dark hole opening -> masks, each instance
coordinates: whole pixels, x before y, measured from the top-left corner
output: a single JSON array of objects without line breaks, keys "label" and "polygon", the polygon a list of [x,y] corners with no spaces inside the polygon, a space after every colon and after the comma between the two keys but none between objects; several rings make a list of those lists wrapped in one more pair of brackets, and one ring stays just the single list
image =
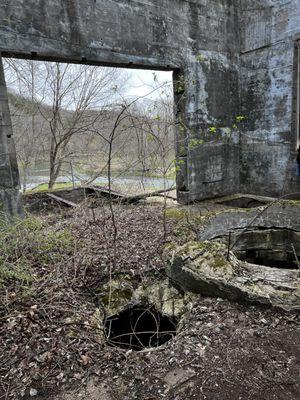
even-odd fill
[{"label": "dark hole opening", "polygon": [[236,208],[256,208],[267,204],[267,203],[263,201],[245,197],[241,197],[239,198],[231,199],[227,200],[223,200],[217,201],[217,204],[220,204]]},{"label": "dark hole opening", "polygon": [[290,269],[299,269],[293,253],[289,253],[283,252],[271,252],[253,249],[249,249],[242,254],[238,254],[238,258],[243,261],[254,264],[269,267],[275,268]]},{"label": "dark hole opening", "polygon": [[110,346],[117,347],[124,349],[131,349],[137,351],[152,347],[158,347],[172,339],[176,334],[176,329],[177,323],[175,319],[164,316],[153,307],[134,306],[108,318],[105,322],[105,326],[107,341]]},{"label": "dark hole opening", "polygon": [[245,230],[240,233],[239,231],[235,232],[236,237],[233,251],[240,260],[250,263],[268,267],[286,269],[298,269],[298,263],[300,259],[300,232],[289,229],[281,228],[267,228],[260,227],[252,229]]}]

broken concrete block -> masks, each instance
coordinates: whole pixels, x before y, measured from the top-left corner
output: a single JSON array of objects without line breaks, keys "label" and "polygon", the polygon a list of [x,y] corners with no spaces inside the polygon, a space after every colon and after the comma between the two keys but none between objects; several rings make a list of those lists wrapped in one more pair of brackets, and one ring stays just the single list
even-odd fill
[{"label": "broken concrete block", "polygon": [[231,251],[227,260],[228,253],[227,246],[221,243],[203,242],[189,242],[184,245],[179,247],[172,245],[166,248],[164,256],[167,263],[166,271],[172,283],[183,290],[201,294],[205,296],[219,297],[244,303],[259,304],[283,309],[289,311],[293,311],[300,310],[300,284],[299,271],[286,269],[273,268],[252,264],[238,260]]}]

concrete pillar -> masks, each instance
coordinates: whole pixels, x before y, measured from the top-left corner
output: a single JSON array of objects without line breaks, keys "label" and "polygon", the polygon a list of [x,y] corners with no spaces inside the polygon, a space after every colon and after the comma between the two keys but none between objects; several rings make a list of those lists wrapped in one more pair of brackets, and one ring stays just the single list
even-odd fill
[{"label": "concrete pillar", "polygon": [[13,133],[10,112],[9,108],[7,91],[1,54],[0,55],[0,220],[3,214],[10,217],[22,217],[23,215],[22,197],[20,191],[19,174],[13,137]]}]

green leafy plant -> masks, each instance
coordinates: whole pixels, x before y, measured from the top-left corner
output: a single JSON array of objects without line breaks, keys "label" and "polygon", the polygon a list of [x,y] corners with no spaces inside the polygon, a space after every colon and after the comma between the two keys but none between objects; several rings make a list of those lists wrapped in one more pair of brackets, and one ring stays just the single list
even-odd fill
[{"label": "green leafy plant", "polygon": [[204,140],[200,139],[190,139],[189,142],[189,149],[192,150],[193,150],[197,148],[203,144],[204,142]]}]

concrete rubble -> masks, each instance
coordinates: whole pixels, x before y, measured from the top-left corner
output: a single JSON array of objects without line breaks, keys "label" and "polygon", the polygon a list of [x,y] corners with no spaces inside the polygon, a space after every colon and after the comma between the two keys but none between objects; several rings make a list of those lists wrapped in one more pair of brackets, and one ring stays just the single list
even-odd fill
[{"label": "concrete rubble", "polygon": [[[252,211],[238,211],[232,210],[220,213],[211,219],[203,229],[199,236],[199,242],[190,242],[180,246],[171,245],[165,249],[165,256],[167,263],[167,274],[174,285],[185,291],[197,293],[207,296],[221,297],[235,301],[266,305],[280,308],[290,311],[300,311],[300,274],[299,267],[300,243],[299,204],[291,202],[280,203],[262,207],[258,210]],[[260,257],[267,262],[271,261],[277,266],[281,266],[284,256],[288,261],[288,266],[284,268],[261,265],[243,260],[248,249],[252,252],[258,252]],[[257,242],[253,239],[258,235]]]}]

